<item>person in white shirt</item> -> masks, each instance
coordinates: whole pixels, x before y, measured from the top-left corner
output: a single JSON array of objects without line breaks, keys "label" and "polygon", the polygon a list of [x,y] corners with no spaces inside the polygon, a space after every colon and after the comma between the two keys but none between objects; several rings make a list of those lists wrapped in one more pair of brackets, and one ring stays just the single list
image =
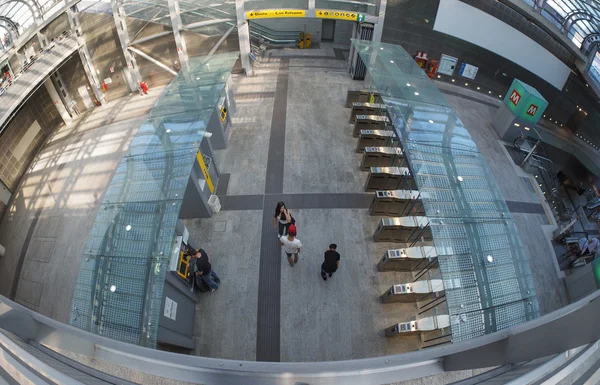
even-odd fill
[{"label": "person in white shirt", "polygon": [[582,237],[579,241],[580,253],[579,255],[583,255],[587,253],[592,254],[594,254],[598,248],[599,244],[600,246],[600,241],[595,237],[589,237],[589,239],[583,238]]},{"label": "person in white shirt", "polygon": [[[299,259],[298,254],[301,250],[302,244],[296,237],[296,226],[292,224],[289,227],[287,236],[283,236],[279,239],[287,256],[289,264],[293,267],[295,263],[297,263]],[[294,257],[292,260],[292,256]]]}]

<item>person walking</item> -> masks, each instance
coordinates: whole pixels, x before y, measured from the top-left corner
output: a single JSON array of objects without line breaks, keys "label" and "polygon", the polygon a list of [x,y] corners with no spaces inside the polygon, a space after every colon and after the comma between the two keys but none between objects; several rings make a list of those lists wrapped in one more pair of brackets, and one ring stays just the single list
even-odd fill
[{"label": "person walking", "polygon": [[336,272],[339,267],[340,259],[340,254],[336,250],[338,245],[334,244],[330,244],[329,249],[325,251],[324,256],[324,261],[321,266],[321,275],[323,280],[327,281],[327,275],[332,278],[333,273]]},{"label": "person walking", "polygon": [[289,264],[293,267],[295,263],[297,263],[299,259],[298,254],[301,250],[302,244],[299,239],[296,238],[296,226],[292,224],[289,227],[287,236],[282,236],[280,239],[281,244],[283,247],[285,253],[286,253]]},{"label": "person walking", "polygon": [[278,238],[280,238],[288,233],[288,229],[292,221],[292,217],[290,211],[288,210],[283,202],[278,202],[276,207],[275,214],[273,220],[274,228],[278,228]]},{"label": "person walking", "polygon": [[212,293],[219,289],[220,279],[216,273],[212,268],[207,253],[202,249],[197,250],[191,250],[190,253],[191,257],[195,260],[196,272],[196,276],[201,278],[209,287]]}]

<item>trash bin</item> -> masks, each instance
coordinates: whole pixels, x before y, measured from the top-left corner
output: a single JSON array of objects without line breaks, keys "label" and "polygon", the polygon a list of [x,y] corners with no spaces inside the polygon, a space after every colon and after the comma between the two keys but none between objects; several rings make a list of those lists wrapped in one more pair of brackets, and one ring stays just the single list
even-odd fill
[{"label": "trash bin", "polygon": [[208,200],[208,204],[212,212],[215,213],[219,212],[221,208],[220,200],[219,200],[218,196],[214,195],[211,195]]}]

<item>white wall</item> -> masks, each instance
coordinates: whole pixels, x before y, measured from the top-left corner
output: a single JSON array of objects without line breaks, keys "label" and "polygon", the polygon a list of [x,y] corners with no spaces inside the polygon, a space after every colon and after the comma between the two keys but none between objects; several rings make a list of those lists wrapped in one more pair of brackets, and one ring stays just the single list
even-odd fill
[{"label": "white wall", "polygon": [[540,45],[522,33],[498,19],[478,9],[457,0],[441,0],[434,26],[434,30],[456,37],[491,51],[521,66],[545,80],[561,91],[564,86],[571,70],[560,60]]}]

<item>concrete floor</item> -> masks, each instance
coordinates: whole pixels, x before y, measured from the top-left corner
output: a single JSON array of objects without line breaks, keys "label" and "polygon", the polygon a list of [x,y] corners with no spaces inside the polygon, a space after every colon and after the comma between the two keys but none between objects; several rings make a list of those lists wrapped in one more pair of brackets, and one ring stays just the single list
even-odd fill
[{"label": "concrete floor", "polygon": [[154,89],[150,94],[143,97],[135,94],[108,103],[84,114],[71,125],[61,127],[51,135],[21,181],[0,224],[0,243],[6,247],[6,255],[0,259],[0,294],[13,298],[19,303],[61,322],[68,322],[74,288],[80,266],[80,261],[86,241],[104,192],[117,166],[144,117],[160,95],[161,89]]},{"label": "concrete floor", "polygon": [[[419,338],[385,338],[382,330],[395,322],[416,319],[416,304],[381,304],[377,298],[393,284],[413,281],[408,273],[378,273],[374,266],[391,244],[374,244],[371,238],[379,218],[369,216],[366,209],[299,209],[289,206],[299,225],[299,237],[304,245],[299,263],[291,268],[283,256],[281,266],[280,361],[315,361],[352,359],[411,351],[422,347]],[[289,50],[277,51],[260,63],[253,78],[237,78],[238,112],[234,118],[229,148],[219,154],[221,172],[230,174],[227,196],[236,195],[241,199],[256,194],[265,197],[266,169],[269,162],[269,138],[274,109],[278,76],[281,69],[278,57],[289,60],[285,133],[283,194],[346,193],[362,193],[367,174],[358,170],[361,157],[354,152],[356,141],[347,122],[349,111],[343,107],[348,88],[361,88],[361,83],[352,81],[345,71],[346,62],[334,60],[330,47],[307,51]],[[260,247],[259,212],[255,204],[251,210],[223,211],[210,218],[187,222],[188,230],[208,250],[215,250],[214,263],[221,277],[226,277],[221,290],[213,295],[201,297],[196,314],[197,354],[215,357],[254,359],[253,352],[256,348],[256,311]],[[456,96],[446,96],[469,130],[487,161],[506,199],[511,201],[540,204],[540,197],[526,173],[517,171],[490,124],[496,108]],[[567,300],[564,288],[555,270],[553,254],[543,227],[549,225],[549,218],[542,214],[514,213],[515,220],[530,261],[542,313],[546,313],[565,305]],[[342,256],[341,269],[326,283],[318,276],[324,250],[330,242],[337,242]],[[233,335],[223,338],[223,330],[236,330]],[[222,347],[231,345],[233,340],[238,343],[233,351]],[[227,222],[224,233],[217,222]],[[248,334],[236,336],[241,328]],[[230,264],[233,254],[239,262]],[[217,310],[205,313],[205,307]]]},{"label": "concrete floor", "polygon": [[[17,301],[66,323],[83,247],[105,188],[142,118],[159,94],[157,89],[151,97],[131,96],[133,101],[121,100],[95,110],[73,126],[59,130],[40,154],[23,180],[8,213],[0,225],[0,243],[7,245],[7,255],[0,260],[0,293],[7,296],[14,290]],[[275,115],[285,112],[285,136],[278,160],[283,165],[282,194],[347,193],[361,194],[367,174],[358,169],[360,158],[354,151],[356,144],[347,121],[349,113],[343,106],[348,88],[362,87],[345,73],[346,62],[337,60],[333,48],[325,46],[319,49],[278,51],[257,64],[255,78],[234,77],[238,112],[233,116],[229,148],[216,154],[221,172],[230,174],[226,195],[242,199],[254,195],[267,201],[269,155],[272,125]],[[299,264],[292,268],[283,260],[281,266],[280,361],[314,361],[352,359],[405,352],[421,348],[418,337],[388,339],[383,336],[383,329],[396,322],[416,319],[416,304],[380,304],[377,298],[393,284],[413,281],[409,273],[377,273],[375,265],[390,244],[374,244],[371,239],[379,218],[369,216],[366,209],[300,208],[289,206],[299,225],[299,237],[304,244]],[[274,210],[263,205],[245,210],[222,211],[210,219],[186,220],[193,246],[205,248],[222,280],[221,290],[214,294],[201,294],[195,315],[196,355],[251,360],[256,359],[259,279],[264,212]],[[487,161],[507,201],[540,203],[539,195],[513,166],[491,126],[494,109],[484,104],[449,95],[450,102],[469,130]],[[530,261],[541,309],[545,313],[566,304],[566,294],[554,267],[555,260],[542,227],[549,224],[545,215],[513,213]],[[340,270],[326,283],[318,275],[324,249],[332,242],[338,243],[342,258]],[[282,59],[290,62],[285,68],[289,75],[284,88],[287,104],[284,112],[275,107],[281,91]],[[19,283],[13,288],[14,274],[23,259]]]}]

